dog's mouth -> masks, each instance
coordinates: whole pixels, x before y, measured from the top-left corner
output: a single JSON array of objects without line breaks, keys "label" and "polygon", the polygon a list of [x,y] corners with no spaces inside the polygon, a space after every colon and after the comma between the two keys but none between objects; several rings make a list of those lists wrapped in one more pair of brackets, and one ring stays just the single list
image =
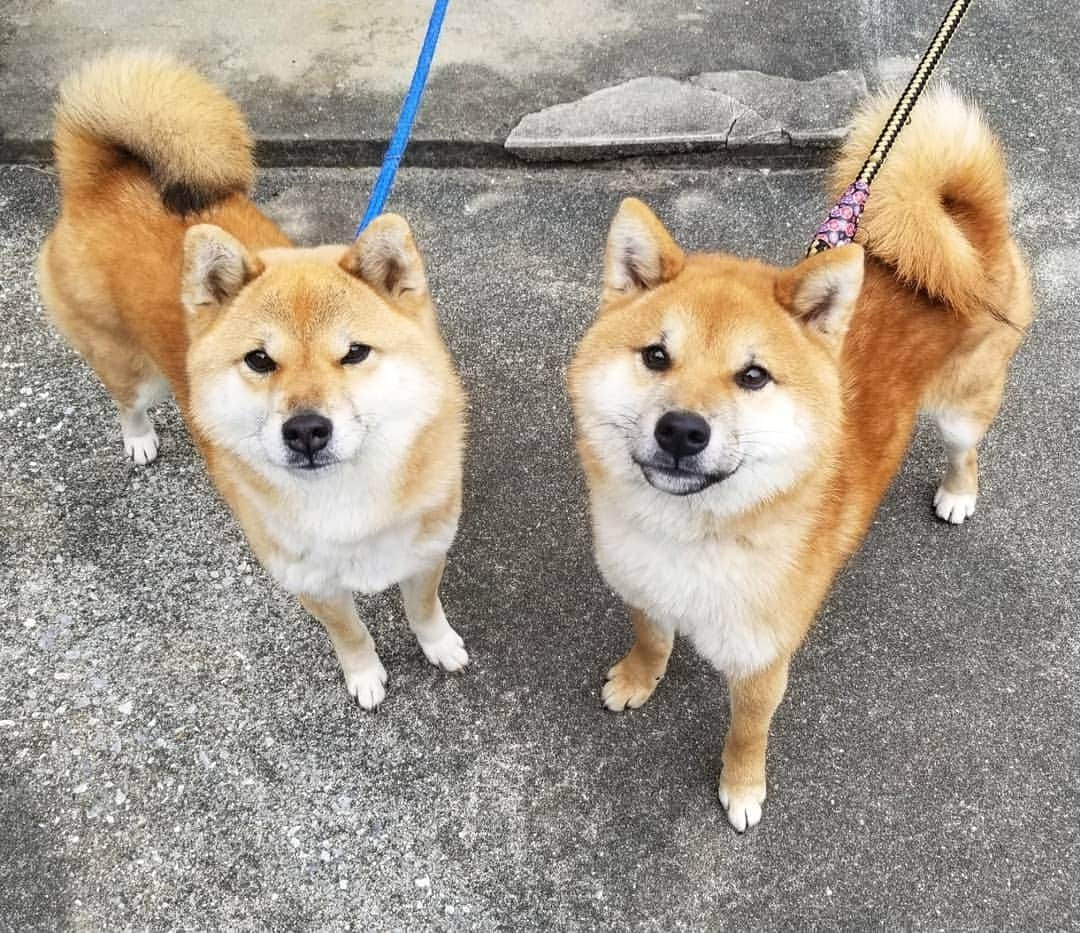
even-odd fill
[{"label": "dog's mouth", "polygon": [[333,466],[339,462],[336,458],[328,456],[320,456],[316,455],[315,457],[298,456],[289,459],[287,466],[290,470],[307,473],[315,473]]},{"label": "dog's mouth", "polygon": [[685,496],[698,493],[730,477],[738,468],[728,471],[704,472],[676,464],[665,465],[635,460],[647,482],[656,489],[672,495]]}]

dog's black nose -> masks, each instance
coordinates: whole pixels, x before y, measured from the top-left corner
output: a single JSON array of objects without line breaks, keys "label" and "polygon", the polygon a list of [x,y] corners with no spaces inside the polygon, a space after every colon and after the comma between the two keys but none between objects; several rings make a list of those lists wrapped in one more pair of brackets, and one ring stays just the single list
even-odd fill
[{"label": "dog's black nose", "polygon": [[672,411],[664,414],[657,422],[654,434],[658,445],[676,460],[698,454],[708,446],[711,432],[708,424],[704,418],[697,414],[686,411]]},{"label": "dog's black nose", "polygon": [[311,458],[326,446],[332,434],[333,424],[327,417],[311,412],[307,412],[292,416],[282,424],[282,433],[285,444],[292,450]]}]

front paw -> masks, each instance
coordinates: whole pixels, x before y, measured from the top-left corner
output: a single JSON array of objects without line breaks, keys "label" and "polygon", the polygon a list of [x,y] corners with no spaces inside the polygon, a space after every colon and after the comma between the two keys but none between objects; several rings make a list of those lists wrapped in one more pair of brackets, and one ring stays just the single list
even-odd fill
[{"label": "front paw", "polygon": [[729,822],[736,831],[741,833],[759,823],[762,815],[762,805],[766,798],[766,786],[764,780],[759,784],[737,784],[725,782],[721,775],[718,791],[719,798],[726,811]]},{"label": "front paw", "polygon": [[386,692],[387,673],[376,654],[354,666],[342,667],[348,692],[363,709],[371,711],[377,708],[385,698]]},{"label": "front paw", "polygon": [[440,667],[449,672],[459,671],[468,665],[469,659],[463,640],[453,628],[447,624],[441,634],[430,640],[421,639],[418,635],[417,640],[425,656],[431,664]]},{"label": "front paw", "polygon": [[607,680],[603,686],[601,695],[604,706],[613,711],[622,711],[627,708],[635,709],[640,707],[650,698],[662,676],[645,669],[629,654],[607,672]]}]

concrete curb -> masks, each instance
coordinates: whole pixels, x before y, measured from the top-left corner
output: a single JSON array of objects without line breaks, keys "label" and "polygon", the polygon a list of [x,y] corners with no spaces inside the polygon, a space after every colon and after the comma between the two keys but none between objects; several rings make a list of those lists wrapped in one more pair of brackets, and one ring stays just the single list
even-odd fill
[{"label": "concrete curb", "polygon": [[[724,165],[800,169],[821,168],[829,163],[829,147],[746,146],[736,149],[695,144],[658,150],[594,153],[580,159],[550,158],[542,155],[523,157],[511,151],[500,141],[466,141],[447,139],[423,139],[411,141],[402,164],[403,168],[527,169],[536,172],[576,163],[598,170],[624,168],[629,164],[672,169],[707,167],[721,161]],[[389,140],[297,138],[261,138],[256,141],[256,163],[261,168],[372,168],[381,164]],[[7,139],[0,137],[0,165],[49,165],[53,162],[52,139]]]},{"label": "concrete curb", "polygon": [[[860,70],[835,71],[810,81],[746,70],[702,73],[683,80],[660,76],[641,77],[524,116],[505,139],[416,138],[410,142],[404,165],[412,167],[435,168],[455,167],[504,168],[526,163],[606,162],[642,157],[669,165],[691,164],[707,153],[714,161],[720,153],[725,162],[816,168],[828,161],[828,152],[844,141],[848,116],[867,92],[867,80]],[[367,167],[380,165],[388,140],[276,134],[257,139],[257,162],[264,167]],[[49,163],[53,157],[51,139],[0,135],[0,163]]]},{"label": "concrete curb", "polygon": [[[370,167],[380,165],[389,141],[385,139],[314,138],[307,136],[259,137],[256,142],[256,163],[262,167]],[[501,141],[438,139],[417,139],[411,141],[403,164],[409,167],[437,168],[452,167],[473,167],[477,168],[506,167],[520,164],[504,147]],[[48,164],[53,161],[52,140],[48,138],[21,139],[0,137],[0,164]]]}]

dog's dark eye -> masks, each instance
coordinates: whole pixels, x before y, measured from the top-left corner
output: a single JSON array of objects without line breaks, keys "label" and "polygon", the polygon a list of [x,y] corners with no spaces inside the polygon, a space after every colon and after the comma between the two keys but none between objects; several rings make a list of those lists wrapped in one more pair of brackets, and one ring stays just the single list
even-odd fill
[{"label": "dog's dark eye", "polygon": [[341,360],[341,364],[356,364],[361,362],[367,358],[371,351],[371,347],[367,345],[356,343],[351,343],[349,349],[345,356]]},{"label": "dog's dark eye", "polygon": [[735,377],[735,381],[741,388],[753,391],[758,390],[762,388],[771,381],[771,376],[767,370],[760,366],[754,365],[750,365],[737,373]]},{"label": "dog's dark eye", "polygon": [[658,344],[645,347],[641,352],[642,361],[648,369],[656,371],[663,371],[669,369],[671,365],[671,360],[667,352],[666,348]]},{"label": "dog's dark eye", "polygon": [[264,374],[274,371],[277,367],[276,363],[264,350],[258,349],[251,351],[245,355],[244,360],[245,364],[253,371],[257,373]]}]

